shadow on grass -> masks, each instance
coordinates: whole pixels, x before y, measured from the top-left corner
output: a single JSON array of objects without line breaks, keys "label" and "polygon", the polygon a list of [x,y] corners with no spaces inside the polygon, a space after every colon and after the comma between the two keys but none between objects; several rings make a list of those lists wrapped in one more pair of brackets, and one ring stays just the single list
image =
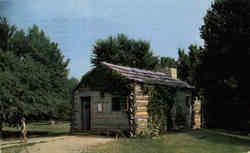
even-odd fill
[{"label": "shadow on grass", "polygon": [[214,144],[222,144],[239,146],[249,147],[250,149],[250,138],[249,136],[245,136],[235,135],[224,132],[214,130],[206,129],[202,129],[198,130],[195,130],[187,132],[185,133],[199,140],[210,142]]}]

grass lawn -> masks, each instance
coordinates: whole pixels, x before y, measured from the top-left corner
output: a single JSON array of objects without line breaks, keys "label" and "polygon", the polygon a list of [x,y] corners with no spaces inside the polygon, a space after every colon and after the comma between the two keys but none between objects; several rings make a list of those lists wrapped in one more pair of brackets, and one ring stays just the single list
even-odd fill
[{"label": "grass lawn", "polygon": [[181,132],[182,133],[172,132],[167,134],[157,139],[129,139],[123,138],[115,142],[113,142],[93,148],[88,152],[93,153],[247,153],[250,149],[250,136],[243,136],[235,135],[224,132],[213,130],[202,129],[202,130],[195,131]]},{"label": "grass lawn", "polygon": [[[79,152],[80,153],[247,153],[250,149],[250,136],[241,136],[237,134],[230,133],[222,130],[216,130],[202,129],[197,131],[175,132],[171,132],[156,139],[142,138],[122,138],[116,141],[111,142],[106,144],[100,145],[93,147],[89,147],[87,151]],[[29,131],[43,131],[48,132],[51,136],[59,134],[64,134],[68,133],[69,127],[69,123],[63,123],[55,125],[49,125],[45,123],[33,123],[28,126]],[[3,153],[21,153],[21,150],[25,149],[24,145],[19,147],[17,147],[3,150]],[[15,131],[17,129],[5,128],[11,131]]]},{"label": "grass lawn", "polygon": [[[28,137],[32,137],[47,136],[51,136],[64,135],[69,133],[70,129],[70,123],[66,122],[60,122],[54,125],[51,125],[46,121],[42,122],[28,123],[27,124]],[[3,128],[4,134],[4,138],[15,138],[19,137],[21,131],[16,128],[12,127],[5,127]]]}]

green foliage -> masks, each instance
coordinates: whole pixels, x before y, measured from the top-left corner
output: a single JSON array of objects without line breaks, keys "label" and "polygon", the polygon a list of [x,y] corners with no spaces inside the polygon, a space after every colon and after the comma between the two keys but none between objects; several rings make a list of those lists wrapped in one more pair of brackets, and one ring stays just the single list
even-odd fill
[{"label": "green foliage", "polygon": [[178,63],[177,62],[174,58],[168,57],[160,57],[157,65],[155,69],[157,71],[163,72],[166,73],[167,69],[165,68],[177,68]]},{"label": "green foliage", "polygon": [[172,88],[163,87],[159,86],[156,86],[151,89],[149,103],[147,107],[148,107],[148,111],[149,115],[151,118],[151,124],[153,125],[150,125],[153,130],[154,135],[158,135],[155,133],[160,132],[158,133],[166,131],[168,129],[172,128],[171,114],[170,112],[175,102],[175,98],[177,90],[178,89]]},{"label": "green foliage", "polygon": [[156,66],[158,62],[158,58],[154,56],[153,55],[152,51],[150,51],[150,43],[146,41],[142,40],[138,40],[130,39],[126,36],[123,34],[119,34],[115,37],[111,36],[105,39],[101,39],[95,42],[97,43],[93,46],[93,52],[91,56],[91,63],[95,65],[95,66],[99,64],[100,62],[105,61],[109,63],[125,66],[134,67],[144,69],[153,70]]},{"label": "green foliage", "polygon": [[136,138],[147,139],[151,138],[149,139],[159,138],[161,130],[160,124],[156,124],[156,122],[154,122],[153,127],[149,127],[145,128],[138,133],[137,132]]},{"label": "green foliage", "polygon": [[171,68],[169,67],[173,68],[177,68],[177,62],[174,58],[168,57],[160,57],[159,64],[161,68],[165,68],[168,67]]},{"label": "green foliage", "polygon": [[[199,83],[204,92],[209,104],[210,111],[208,113],[210,117],[210,121],[216,121],[213,126],[231,127],[235,125],[241,126],[244,122],[246,124],[240,128],[247,128],[247,120],[250,120],[248,111],[244,107],[249,107],[250,97],[248,89],[249,87],[248,83],[250,76],[245,67],[250,64],[249,60],[250,56],[250,47],[249,43],[250,39],[250,20],[249,22],[250,14],[250,0],[218,0],[214,2],[204,18],[204,24],[201,28],[201,36],[205,43],[204,53],[201,57],[201,64],[199,70],[200,78]],[[223,115],[219,109],[218,104],[220,104],[229,106],[226,108],[234,112]],[[220,116],[228,116],[224,117],[219,120]],[[232,109],[230,105],[234,106]],[[238,106],[234,105],[238,104]]]},{"label": "green foliage", "polygon": [[111,93],[115,95],[122,95],[127,96],[131,93],[133,89],[131,85],[132,85],[132,82],[122,76],[117,72],[110,69],[102,65],[99,65],[99,66],[93,69],[83,76],[81,82],[81,86],[86,88],[86,87],[91,89],[93,90],[100,91],[104,93],[106,92]]},{"label": "green foliage", "polygon": [[0,104],[2,110],[0,114],[0,122],[6,122],[11,124],[17,123],[20,119],[21,116],[25,116],[30,119],[35,118],[54,117],[58,117],[58,110],[57,106],[59,106],[63,103],[69,103],[70,96],[69,91],[65,84],[67,81],[68,71],[67,67],[69,60],[65,60],[56,43],[52,42],[45,36],[44,32],[39,30],[40,29],[36,26],[31,27],[26,34],[23,30],[17,30],[14,26],[10,26],[5,18],[0,18],[0,73],[0,95],[1,93]]},{"label": "green foliage", "polygon": [[223,0],[215,0],[216,3],[223,3],[225,1]]},{"label": "green foliage", "polygon": [[179,79],[187,82],[192,85],[196,87],[193,93],[195,97],[196,96],[199,96],[202,91],[201,92],[200,85],[200,81],[199,83],[200,77],[200,73],[199,75],[201,61],[201,57],[203,53],[203,49],[200,47],[199,47],[196,45],[191,44],[189,47],[188,53],[185,53],[185,50],[181,49],[178,50],[178,63],[177,67],[178,71],[178,77]]},{"label": "green foliage", "polygon": [[178,63],[177,67],[178,71],[178,76],[181,80],[186,81],[191,84],[195,84],[195,81],[198,76],[198,74],[196,74],[197,70],[198,65],[199,67],[200,61],[200,57],[202,53],[202,48],[192,44],[189,47],[188,54],[187,52],[186,54],[184,49],[179,49],[178,52]]},{"label": "green foliage", "polygon": [[71,119],[71,115],[72,105],[73,100],[72,96],[74,88],[78,85],[79,81],[77,78],[72,77],[68,79],[64,82],[64,87],[67,91],[67,97],[64,101],[60,101],[62,102],[57,106],[56,105],[57,109],[58,114],[57,114],[56,118],[60,120],[69,121]]},{"label": "green foliage", "polygon": [[0,43],[0,48],[4,51],[9,49],[9,37],[10,39],[16,30],[16,27],[14,26],[10,26],[8,23],[6,18],[0,16],[0,37],[1,35],[0,40],[1,40]]},{"label": "green foliage", "polygon": [[[216,87],[218,90],[218,87],[222,88],[226,87],[225,82],[232,82],[231,89],[232,91],[234,88],[241,90],[241,94],[245,93],[244,97],[245,96],[250,95],[245,91],[242,89],[246,86],[245,82],[248,81],[248,76],[242,68],[249,63],[249,41],[250,31],[248,27],[250,26],[249,18],[250,2],[246,0],[227,0],[220,2],[216,2],[213,4],[211,9],[207,11],[207,14],[204,19],[204,24],[201,29],[201,36],[205,42],[205,50],[203,58],[202,69],[207,71],[202,73],[204,75],[202,83],[211,83],[215,85],[209,89],[206,84],[202,84],[206,89],[212,92]],[[231,62],[236,60],[238,62]],[[236,86],[233,82],[237,83]],[[230,85],[228,89],[229,92]]]}]

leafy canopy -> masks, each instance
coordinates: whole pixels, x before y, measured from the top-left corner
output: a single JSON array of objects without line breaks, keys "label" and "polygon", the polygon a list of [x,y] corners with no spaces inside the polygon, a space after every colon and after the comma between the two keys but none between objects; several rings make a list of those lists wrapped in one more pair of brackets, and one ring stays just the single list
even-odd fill
[{"label": "leafy canopy", "polygon": [[58,116],[57,106],[61,105],[63,103],[69,103],[69,92],[64,83],[67,81],[68,71],[67,67],[70,60],[64,58],[57,44],[50,41],[48,37],[45,36],[44,32],[39,30],[40,29],[36,26],[31,27],[26,34],[23,30],[17,30],[16,26],[9,25],[6,19],[1,17],[0,20],[0,91],[0,105],[2,110],[0,113],[0,121],[10,123],[15,122],[20,119],[19,116],[25,116],[29,118],[33,118],[54,117]]},{"label": "leafy canopy", "polygon": [[197,96],[199,96],[201,91],[199,83],[200,77],[199,70],[201,61],[201,58],[200,58],[203,52],[203,48],[193,44],[191,44],[188,49],[188,50],[187,54],[184,49],[179,49],[178,52],[178,59],[177,63],[178,74],[178,78],[189,83],[196,87],[194,94]]},{"label": "leafy canopy", "polygon": [[[203,74],[203,86],[208,92],[212,94],[221,89],[226,90],[231,93],[238,93],[242,97],[250,97],[247,90],[247,83],[249,79],[249,75],[244,68],[247,65],[249,65],[250,49],[249,40],[250,42],[250,20],[249,22],[250,14],[250,1],[246,0],[224,0],[222,1],[215,1],[212,5],[211,9],[207,10],[207,14],[204,18],[204,24],[201,28],[201,36],[204,40],[205,44],[204,56],[203,54],[202,61],[201,70],[205,70],[200,74]],[[228,94],[222,96],[232,95],[236,95],[234,94]]]},{"label": "leafy canopy", "polygon": [[100,62],[104,61],[110,63],[119,65],[139,68],[144,69],[153,70],[157,66],[158,62],[158,57],[152,55],[154,54],[150,50],[150,43],[146,41],[142,40],[137,40],[128,38],[125,34],[119,34],[116,36],[111,36],[105,39],[101,39],[97,40],[95,45],[93,47],[93,51],[91,57],[91,63],[96,67],[81,78],[83,79],[80,81],[85,83],[84,86],[92,87],[99,90],[118,94],[127,95],[132,91],[130,86],[131,82],[122,77],[121,75],[116,72],[109,70],[104,66],[100,65]]},{"label": "leafy canopy", "polygon": [[97,40],[95,45],[93,47],[93,52],[91,56],[91,63],[96,66],[97,65],[102,61],[105,61],[109,63],[126,66],[139,68],[144,69],[153,70],[156,66],[158,62],[158,59],[155,55],[154,57],[152,52],[150,49],[150,43],[146,41],[142,40],[129,39],[126,35],[122,34],[118,34],[117,36],[111,36],[105,39],[101,39]]},{"label": "leafy canopy", "polygon": [[[204,41],[205,45],[201,58],[201,62],[199,70],[200,78],[199,83],[200,87],[204,89],[204,95],[208,101],[207,112],[207,119],[210,126],[217,127],[235,127],[243,129],[249,128],[249,111],[248,111],[250,99],[250,95],[248,90],[249,86],[249,81],[250,75],[247,71],[247,66],[250,65],[250,44],[249,46],[250,38],[250,0],[216,0],[208,11],[204,19],[204,24],[201,28],[201,37]],[[225,111],[220,111],[226,107]]]}]

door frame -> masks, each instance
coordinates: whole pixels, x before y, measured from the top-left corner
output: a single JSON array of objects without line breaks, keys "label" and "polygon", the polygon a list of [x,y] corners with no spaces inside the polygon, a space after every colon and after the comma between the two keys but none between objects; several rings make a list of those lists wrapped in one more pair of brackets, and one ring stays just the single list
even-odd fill
[{"label": "door frame", "polygon": [[81,101],[81,129],[84,130],[90,130],[91,128],[91,97],[89,96],[82,96],[84,97],[80,97]]}]

